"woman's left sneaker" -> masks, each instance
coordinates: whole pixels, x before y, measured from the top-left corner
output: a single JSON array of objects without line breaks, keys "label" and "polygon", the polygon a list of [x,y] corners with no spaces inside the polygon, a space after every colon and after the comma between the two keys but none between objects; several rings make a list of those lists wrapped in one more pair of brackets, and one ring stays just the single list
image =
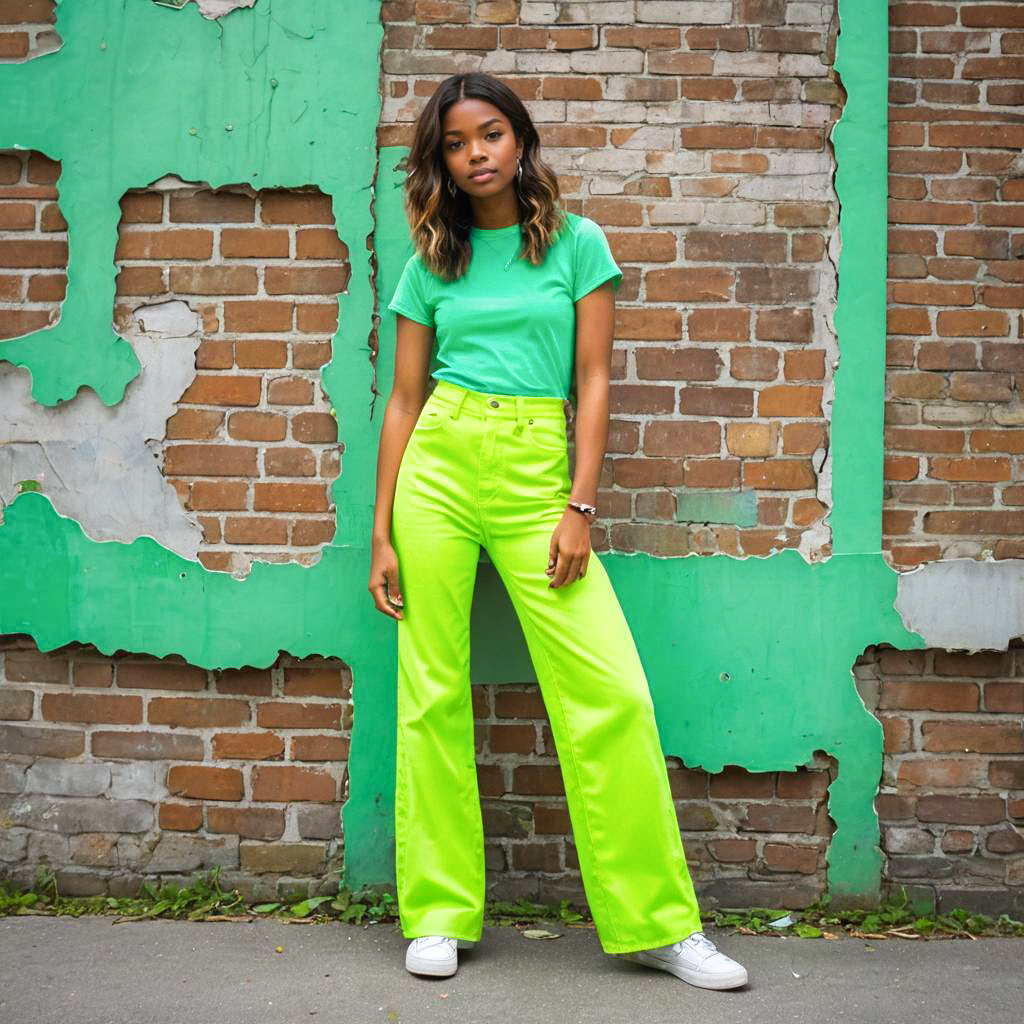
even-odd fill
[{"label": "woman's left sneaker", "polygon": [[738,987],[747,983],[748,975],[744,967],[717,949],[714,943],[699,931],[673,944],[641,951],[618,954],[628,959],[658,969],[667,971],[695,986],[710,989],[726,989]]}]

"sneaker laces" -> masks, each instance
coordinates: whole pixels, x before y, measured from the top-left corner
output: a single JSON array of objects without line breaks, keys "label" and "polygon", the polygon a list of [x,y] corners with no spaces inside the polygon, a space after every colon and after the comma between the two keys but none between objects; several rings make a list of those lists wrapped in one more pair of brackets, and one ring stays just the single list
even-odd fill
[{"label": "sneaker laces", "polygon": [[681,950],[684,945],[689,945],[709,955],[719,952],[715,944],[702,932],[696,932],[687,937],[687,938],[676,943],[674,948]]}]

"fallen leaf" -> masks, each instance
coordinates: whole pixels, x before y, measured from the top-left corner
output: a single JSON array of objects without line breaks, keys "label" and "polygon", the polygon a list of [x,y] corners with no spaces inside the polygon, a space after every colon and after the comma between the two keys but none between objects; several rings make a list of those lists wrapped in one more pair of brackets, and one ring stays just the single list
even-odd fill
[{"label": "fallen leaf", "polygon": [[522,932],[523,936],[530,939],[552,939],[560,937],[560,934],[555,933],[541,929],[527,929]]}]

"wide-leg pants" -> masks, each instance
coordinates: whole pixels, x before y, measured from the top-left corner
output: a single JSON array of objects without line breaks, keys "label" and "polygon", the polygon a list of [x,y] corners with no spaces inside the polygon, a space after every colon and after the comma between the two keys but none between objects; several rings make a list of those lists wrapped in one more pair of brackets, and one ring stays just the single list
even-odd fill
[{"label": "wide-leg pants", "polygon": [[551,534],[564,512],[570,489],[564,404],[560,398],[482,393],[440,379],[425,403],[401,460],[393,503],[392,539],[398,558],[404,618],[397,621],[397,746],[395,812],[397,898],[401,931],[406,938],[435,934],[478,941],[485,907],[484,837],[478,787],[470,679],[470,610],[481,545],[485,548],[508,592],[522,628],[549,718],[563,779],[585,892],[603,951],[616,954],[673,943],[702,928],[699,909],[685,857],[647,680],[630,630],[605,568],[594,552],[584,577],[554,589],[546,572]]}]

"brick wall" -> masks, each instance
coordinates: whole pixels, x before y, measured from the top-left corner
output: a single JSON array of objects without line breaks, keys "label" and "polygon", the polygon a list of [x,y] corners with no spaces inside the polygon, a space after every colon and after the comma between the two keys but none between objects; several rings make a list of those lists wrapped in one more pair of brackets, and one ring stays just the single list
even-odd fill
[{"label": "brick wall", "polygon": [[0,341],[43,329],[57,320],[66,289],[68,254],[67,225],[58,207],[56,184],[61,165],[36,151],[0,151]]},{"label": "brick wall", "polygon": [[[219,863],[225,879],[260,899],[284,891],[315,892],[340,865],[340,807],[348,795],[347,755],[352,716],[350,673],[338,659],[280,659],[271,669],[206,672],[172,657],[104,656],[83,644],[40,655],[29,638],[6,637],[0,647],[0,801],[5,828],[0,841],[0,872],[29,882],[38,864],[54,866],[64,893],[125,892],[146,875],[180,877]],[[875,804],[881,825],[885,883],[935,898],[940,903],[1003,913],[1016,897],[1024,912],[1024,741],[1019,724],[1024,707],[1024,643],[1007,652],[966,655],[937,650],[904,652],[872,647],[853,666],[858,691],[885,731],[884,768]],[[827,788],[842,767],[820,750],[810,765],[793,771],[749,772],[735,765],[710,775],[670,755],[667,766],[686,856],[703,904],[806,906],[824,892],[826,853],[835,826],[827,808]],[[496,899],[585,900],[551,728],[537,685],[474,687],[478,781],[484,816],[489,894]]]},{"label": "brick wall", "polygon": [[[667,768],[688,864],[703,905],[768,905],[807,906],[824,891],[826,850],[835,826],[827,810],[827,788],[836,775],[836,760],[818,751],[811,766],[790,772],[749,772],[734,765],[715,775],[686,767],[679,757],[667,757]],[[555,901],[565,897],[583,903],[584,895],[561,776],[549,722],[538,686],[478,686],[474,691],[479,785],[483,807],[490,894],[498,898]]]},{"label": "brick wall", "polygon": [[1024,425],[1020,381],[1024,366],[1024,276],[1021,259],[1024,251],[1024,8],[1018,3],[913,3],[901,0],[891,6],[889,309],[886,438],[885,544],[895,565],[903,567],[942,557],[1020,557],[1024,550],[1024,490],[1021,486]]},{"label": "brick wall", "polygon": [[[822,522],[829,505],[827,406],[837,345],[829,320],[836,292],[835,265],[828,243],[837,223],[829,129],[840,114],[843,95],[831,68],[837,23],[832,5],[745,0],[709,4],[637,3],[637,24],[615,24],[633,5],[591,4],[384,2],[382,145],[409,144],[412,122],[441,77],[474,68],[499,74],[527,104],[540,132],[544,156],[558,174],[566,207],[600,222],[625,276],[619,290],[612,372],[608,452],[597,498],[603,514],[593,533],[594,549],[677,555],[691,552],[760,555],[801,545],[810,559],[830,553],[829,531]],[[704,491],[724,496],[735,509],[726,522],[702,522]]]},{"label": "brick wall", "polygon": [[20,61],[39,56],[59,48],[61,41],[54,28],[56,10],[54,0],[0,0],[0,62]]},{"label": "brick wall", "polygon": [[338,294],[348,288],[347,252],[337,233],[330,197],[315,188],[302,190],[196,189],[171,180],[166,187],[132,190],[124,196],[115,261],[118,267],[115,324],[125,330],[147,304],[178,298],[202,315],[203,333],[196,359],[197,373],[168,422],[161,467],[187,510],[195,513],[204,533],[199,558],[206,568],[244,575],[253,560],[315,562],[336,531],[329,485],[341,470],[338,427],[320,380],[320,369],[331,359],[331,340],[338,328]]},{"label": "brick wall", "polygon": [[348,745],[352,720],[351,673],[339,659],[281,657],[271,668],[207,672],[172,656],[163,659],[120,653],[111,658],[79,643],[41,655],[28,637],[0,637],[0,874],[28,883],[41,863],[55,868],[59,890],[67,895],[132,894],[143,876],[182,878],[220,864],[225,882],[261,899],[280,891],[314,891],[341,866],[340,808],[348,795]]},{"label": "brick wall", "polygon": [[997,914],[1012,908],[1019,919],[1024,911],[1024,737],[1021,726],[1024,709],[1024,643],[1016,640],[1006,652],[957,653],[940,650],[904,651],[870,647],[854,668],[861,697],[884,725],[886,758],[876,806],[881,821],[886,880],[938,895],[941,905],[974,907]]}]

